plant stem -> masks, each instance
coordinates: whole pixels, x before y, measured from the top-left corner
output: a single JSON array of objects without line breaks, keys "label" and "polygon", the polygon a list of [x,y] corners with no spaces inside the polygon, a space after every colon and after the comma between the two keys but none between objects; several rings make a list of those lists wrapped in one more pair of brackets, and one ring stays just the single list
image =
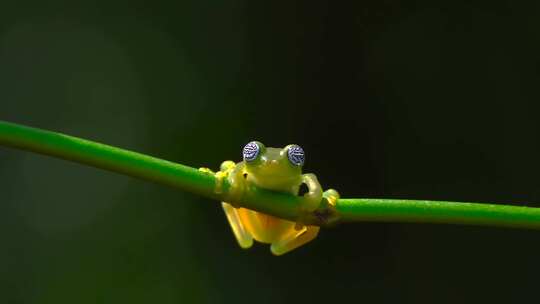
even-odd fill
[{"label": "plant stem", "polygon": [[[219,188],[219,181],[211,174],[202,172],[194,168],[138,153],[58,133],[0,121],[0,145],[21,149],[68,160],[126,175],[174,187],[212,199],[237,203],[241,206],[283,218],[293,220],[299,217],[299,208],[304,198],[250,186],[239,201],[232,201],[228,193],[229,185],[225,178]],[[335,207],[329,207],[324,199],[320,208],[306,220],[311,224],[324,225],[339,221],[346,222],[365,221],[463,224],[540,229],[540,208],[535,208],[493,204],[467,203],[415,200],[379,199],[347,199],[343,198],[338,200]]]},{"label": "plant stem", "polygon": [[440,201],[420,200],[382,199],[339,199],[337,206],[337,210],[342,221],[370,221],[393,222],[438,223],[476,225],[506,227],[540,229],[540,208],[536,208],[496,204]]}]

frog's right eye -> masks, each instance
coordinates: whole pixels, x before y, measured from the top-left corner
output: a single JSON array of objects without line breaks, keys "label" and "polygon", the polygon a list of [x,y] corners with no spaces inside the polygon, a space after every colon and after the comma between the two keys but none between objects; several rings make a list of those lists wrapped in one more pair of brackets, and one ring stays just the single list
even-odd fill
[{"label": "frog's right eye", "polygon": [[246,144],[244,148],[243,149],[243,157],[245,161],[249,162],[255,160],[259,154],[261,149],[258,143],[253,141],[247,144]]}]

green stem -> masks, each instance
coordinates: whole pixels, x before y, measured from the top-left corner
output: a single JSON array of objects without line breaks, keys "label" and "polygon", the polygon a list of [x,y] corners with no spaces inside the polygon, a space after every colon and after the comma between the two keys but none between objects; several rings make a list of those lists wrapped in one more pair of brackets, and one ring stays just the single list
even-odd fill
[{"label": "green stem", "polygon": [[[214,175],[202,172],[194,168],[134,152],[66,135],[57,133],[0,121],[0,144],[6,146],[34,152],[64,159],[88,165],[146,180],[174,187],[212,199],[233,202],[228,194],[229,184],[225,179],[220,186]],[[335,207],[329,207],[325,199],[321,204],[322,207],[309,217],[308,221],[314,224],[323,225],[338,221],[422,222],[427,223],[465,224],[540,229],[540,208],[533,208],[504,205],[434,201],[381,199],[343,199],[338,200]],[[247,189],[242,198],[236,202],[241,206],[283,218],[294,220],[300,215],[298,207],[302,204],[303,198],[287,194],[274,192],[252,186]]]},{"label": "green stem", "polygon": [[384,199],[340,199],[337,205],[337,209],[342,221],[365,221],[398,222],[435,223],[458,224],[540,229],[540,208],[536,208],[495,204],[439,201],[419,200]]}]

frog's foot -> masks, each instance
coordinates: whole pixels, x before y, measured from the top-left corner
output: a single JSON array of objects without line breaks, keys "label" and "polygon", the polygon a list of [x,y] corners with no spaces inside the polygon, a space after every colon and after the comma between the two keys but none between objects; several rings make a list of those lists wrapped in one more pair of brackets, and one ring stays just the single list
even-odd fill
[{"label": "frog's foot", "polygon": [[222,162],[220,166],[220,170],[224,172],[229,172],[233,170],[236,164],[232,161],[229,160],[227,161]]},{"label": "frog's foot", "polygon": [[213,175],[214,174],[215,174],[212,170],[206,167],[202,167],[198,169],[198,171],[209,174]]},{"label": "frog's foot", "polygon": [[216,178],[216,181],[214,189],[214,193],[218,194],[222,193],[222,189],[223,179],[227,176],[224,176],[223,172],[219,171],[218,172],[214,172],[210,169],[205,167],[202,167],[198,169],[199,171],[207,174],[212,175]]},{"label": "frog's foot", "polygon": [[235,163],[231,161],[224,161],[221,165],[220,167],[221,171],[213,172],[211,169],[204,167],[199,168],[199,171],[205,173],[213,175],[216,179],[216,183],[215,185],[214,192],[217,194],[221,194],[223,191],[223,180],[228,177],[228,176],[234,167]]},{"label": "frog's foot", "polygon": [[253,244],[253,238],[252,236],[243,224],[240,216],[237,209],[232,206],[232,205],[222,201],[222,206],[224,210],[229,223],[237,241],[241,248],[245,249],[250,248]]},{"label": "frog's foot", "polygon": [[340,197],[339,193],[334,189],[328,189],[323,193],[323,197],[327,200],[329,205],[335,208],[337,201]]},{"label": "frog's foot", "polygon": [[291,229],[289,233],[285,234],[284,236],[277,241],[271,244],[271,252],[275,255],[279,256],[299,247],[312,240],[316,237],[319,231],[320,227],[316,226],[304,226],[299,230],[295,229]]}]

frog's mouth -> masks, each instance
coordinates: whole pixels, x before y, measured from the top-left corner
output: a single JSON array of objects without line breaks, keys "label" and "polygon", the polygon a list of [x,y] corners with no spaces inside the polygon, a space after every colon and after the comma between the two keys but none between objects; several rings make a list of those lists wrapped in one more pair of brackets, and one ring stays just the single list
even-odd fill
[{"label": "frog's mouth", "polygon": [[290,166],[287,166],[275,160],[265,162],[261,167],[260,170],[257,170],[256,174],[261,177],[269,179],[282,180],[286,180],[293,179],[298,173],[293,170]]},{"label": "frog's mouth", "polygon": [[292,187],[300,183],[300,176],[295,174],[288,174],[278,170],[276,171],[265,171],[264,173],[260,172],[251,175],[251,180],[258,186],[275,190],[283,191],[288,190]]},{"label": "frog's mouth", "polygon": [[281,172],[267,172],[259,174],[259,177],[266,180],[275,181],[282,181],[284,182],[295,179],[294,178],[294,177],[289,174],[285,174]]}]

